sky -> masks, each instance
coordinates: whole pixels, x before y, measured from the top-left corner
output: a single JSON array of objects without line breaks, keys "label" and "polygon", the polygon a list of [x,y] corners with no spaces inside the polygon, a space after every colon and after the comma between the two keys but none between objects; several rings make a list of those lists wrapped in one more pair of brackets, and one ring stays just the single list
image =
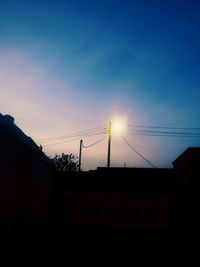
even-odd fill
[{"label": "sky", "polygon": [[[116,116],[123,120],[134,129],[134,125],[163,126],[196,128],[200,127],[200,107],[199,103],[200,95],[199,85],[200,75],[200,15],[200,2],[192,0],[139,0],[133,1],[121,0],[81,1],[76,0],[70,1],[42,1],[0,0],[0,113],[14,115],[16,124],[39,144],[42,144],[45,153],[52,157],[57,153],[79,153],[79,140],[65,142],[68,139],[58,139],[62,141],[58,144],[47,142],[48,138],[70,135],[84,130],[105,125]],[[189,146],[200,146],[200,137],[178,137],[135,135],[130,133],[130,127],[123,135],[129,143],[145,157],[158,167],[170,167],[173,160]],[[150,166],[129,148],[119,136],[112,136],[111,166],[123,167],[125,162],[127,167],[146,167]],[[94,169],[98,166],[106,166],[107,154],[107,138],[101,142],[83,151],[83,159],[82,166],[84,170]],[[80,136],[84,141],[85,147],[99,140],[103,136]]]}]

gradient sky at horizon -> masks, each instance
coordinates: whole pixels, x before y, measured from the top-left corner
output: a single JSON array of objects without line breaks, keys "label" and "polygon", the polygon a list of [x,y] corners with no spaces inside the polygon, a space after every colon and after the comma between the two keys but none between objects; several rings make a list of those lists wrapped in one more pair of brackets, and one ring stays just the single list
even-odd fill
[{"label": "gradient sky at horizon", "polygon": [[[40,1],[0,0],[0,113],[13,115],[17,124],[26,133],[34,138],[60,136],[105,124],[116,115],[126,118],[128,124],[182,127],[200,127],[199,113],[200,109],[199,101],[200,97],[199,82],[200,78],[200,39],[199,31],[200,27],[200,2],[192,0],[170,0],[166,1],[148,0],[125,1],[120,0],[82,1],[78,0],[68,1]],[[185,149],[189,146],[200,146],[200,138],[178,138],[137,136],[126,134],[126,139],[147,158],[159,167],[168,167],[175,158]],[[112,166],[123,166],[124,162],[129,166],[147,167],[148,165],[135,155],[123,141],[116,137],[113,141],[112,152]],[[83,152],[83,169],[95,168],[106,164],[107,144],[106,140],[101,143]],[[78,154],[79,141],[44,148],[47,155],[53,155],[61,152]],[[84,139],[86,145],[98,140],[99,136]]]}]

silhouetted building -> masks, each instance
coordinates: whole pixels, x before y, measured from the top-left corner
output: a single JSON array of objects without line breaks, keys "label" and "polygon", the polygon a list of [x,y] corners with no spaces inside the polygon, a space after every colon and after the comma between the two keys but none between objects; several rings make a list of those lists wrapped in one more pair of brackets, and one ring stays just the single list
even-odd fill
[{"label": "silhouetted building", "polygon": [[182,220],[180,224],[186,228],[190,231],[195,232],[195,236],[199,232],[200,224],[200,200],[199,196],[200,184],[200,147],[189,147],[173,162],[174,170],[180,182],[180,197],[179,195],[181,205],[180,211]]},{"label": "silhouetted building", "polygon": [[14,123],[14,118],[8,115],[4,115],[0,114],[0,193],[0,227],[6,227],[11,228],[17,224],[24,225],[35,226],[44,222],[46,216],[50,194],[52,181],[52,175],[54,172],[54,167],[51,160],[47,157],[31,138],[24,134]]},{"label": "silhouetted building", "polygon": [[65,191],[62,198],[65,203],[63,212],[66,214],[66,225],[76,233],[87,234],[91,236],[96,235],[100,237],[108,238],[113,235],[117,238],[121,236],[139,235],[143,234],[148,235],[154,234],[174,232],[176,228],[176,215],[175,211],[177,200],[177,193],[179,186],[178,180],[174,173],[173,169],[112,168],[99,168],[95,171],[92,171],[72,174],[67,177],[62,177],[66,180]]},{"label": "silhouetted building", "polygon": [[[181,233],[190,231],[192,227],[195,229],[200,225],[197,212],[199,203],[197,191],[199,191],[199,187],[195,187],[199,182],[200,148],[189,148],[173,162],[174,168],[169,169],[149,168],[98,168],[94,171],[76,173],[66,176],[63,173],[63,180],[65,184],[63,195],[63,213],[65,213],[66,224],[70,230],[83,235],[92,237],[96,235],[100,238],[106,238],[110,236],[117,238],[123,236],[129,237],[139,235],[139,239],[142,236],[173,236]],[[186,185],[189,191],[185,190],[183,185]]]},{"label": "silhouetted building", "polygon": [[187,187],[193,186],[197,188],[200,184],[200,178],[199,180],[200,174],[200,147],[190,147],[184,151],[172,164],[173,164],[175,171],[182,185],[183,186],[189,188]]}]

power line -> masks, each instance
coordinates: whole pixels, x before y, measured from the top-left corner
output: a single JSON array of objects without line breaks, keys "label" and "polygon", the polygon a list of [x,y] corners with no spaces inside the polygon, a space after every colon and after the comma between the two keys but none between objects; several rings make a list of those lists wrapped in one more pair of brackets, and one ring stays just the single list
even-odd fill
[{"label": "power line", "polygon": [[[81,137],[81,138],[89,136],[101,134],[106,133],[106,130],[103,130],[99,131],[90,132],[83,134],[85,133],[74,135],[68,136],[64,138],[62,138],[61,140],[64,140],[74,138]],[[45,144],[54,142],[59,141],[61,141],[59,140],[61,139],[55,139],[56,140],[51,140],[44,142],[47,143]]]},{"label": "power line", "polygon": [[163,131],[147,130],[136,130],[132,132],[144,133],[148,133],[153,134],[155,133],[156,134],[170,134],[185,135],[195,135],[199,136],[198,135],[200,136],[200,133],[183,132],[181,132],[167,131]]},{"label": "power line", "polygon": [[179,138],[189,138],[193,137],[191,138],[198,137],[199,139],[200,136],[186,136],[172,135],[165,135],[159,134],[161,135],[157,134],[144,134],[130,133],[132,134],[140,136],[144,136],[157,137],[164,137]]},{"label": "power line", "polygon": [[80,140],[80,138],[76,138],[76,139],[61,141],[62,142],[53,143],[45,145],[43,145],[44,148],[48,147],[62,144],[70,142],[74,142]]},{"label": "power line", "polygon": [[157,129],[165,129],[180,130],[192,130],[197,131],[195,130],[200,130],[200,128],[196,127],[180,127],[164,126],[153,126],[137,125],[130,125],[129,123],[128,127],[140,128],[144,128]]},{"label": "power line", "polygon": [[[73,142],[78,140],[81,138],[78,138],[78,135],[75,139],[62,141],[60,142],[53,143],[42,146],[45,147],[53,146],[66,143],[71,142]],[[93,136],[105,134],[105,132],[100,132],[102,133],[90,134],[86,135],[84,138],[90,137]]]},{"label": "power line", "polygon": [[[107,126],[106,125],[102,125],[102,126],[92,128],[76,132],[72,134],[67,135],[59,136],[48,138],[33,138],[36,140],[40,141],[44,141],[48,142],[58,140],[56,139],[61,139],[72,138],[77,136],[81,136],[83,134],[95,132],[101,130],[107,130]],[[184,130],[188,130],[195,131],[200,130],[200,128],[195,128],[187,127],[183,128],[183,127],[159,126],[154,126],[136,125],[130,125],[129,123],[128,127],[152,129],[163,129]],[[187,134],[185,133],[179,133],[182,134]],[[146,130],[141,130],[144,131],[148,131]],[[188,133],[191,134],[193,133]],[[197,134],[198,136],[198,133]]]},{"label": "power line", "polygon": [[94,130],[82,131],[69,135],[68,135],[57,137],[46,139],[40,139],[42,142],[42,140],[48,142],[57,141],[55,140],[65,139],[77,137],[89,134],[94,134],[99,132],[100,131],[106,131],[106,128],[101,128]]},{"label": "power line", "polygon": [[60,136],[49,138],[35,138],[35,140],[48,141],[59,139],[68,138],[76,137],[78,134],[78,136],[84,134],[95,132],[100,130],[104,130],[108,129],[106,127],[106,125],[104,125],[97,127],[88,129],[86,130],[79,131],[72,134]]},{"label": "power line", "polygon": [[94,143],[87,146],[84,146],[83,144],[83,148],[88,148],[93,146],[99,143],[105,139],[107,137],[104,137]]},{"label": "power line", "polygon": [[125,143],[138,155],[149,164],[154,168],[155,168],[157,167],[153,164],[143,156],[142,157],[141,153],[138,152],[126,139],[122,136],[121,136]]},{"label": "power line", "polygon": [[[104,128],[97,130],[88,132],[75,134],[66,136],[64,138],[64,136],[61,138],[59,138],[55,139],[57,138],[50,140],[43,140],[46,143],[44,144],[60,141],[78,137],[82,137],[86,136],[86,137],[95,134],[93,135],[97,134],[106,133],[106,129]],[[40,141],[42,142],[42,140]]]},{"label": "power line", "polygon": [[132,134],[140,136],[149,136],[158,137],[156,136],[165,137],[174,137],[189,138],[187,137],[192,138],[190,137],[195,138],[200,138],[200,134],[196,134],[180,133],[167,133],[167,134],[163,132],[157,132],[153,133],[152,131],[152,133],[140,132],[134,131],[136,132],[132,131],[134,132],[128,132],[128,134]]}]

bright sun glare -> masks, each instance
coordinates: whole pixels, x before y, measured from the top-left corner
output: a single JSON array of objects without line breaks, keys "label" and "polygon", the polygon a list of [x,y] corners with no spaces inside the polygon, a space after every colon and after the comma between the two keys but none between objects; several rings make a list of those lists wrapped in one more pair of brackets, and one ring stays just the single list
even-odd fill
[{"label": "bright sun glare", "polygon": [[116,122],[113,122],[112,126],[112,130],[113,134],[118,134],[118,135],[122,133],[124,130],[124,126],[123,122],[119,121],[114,121]]}]

